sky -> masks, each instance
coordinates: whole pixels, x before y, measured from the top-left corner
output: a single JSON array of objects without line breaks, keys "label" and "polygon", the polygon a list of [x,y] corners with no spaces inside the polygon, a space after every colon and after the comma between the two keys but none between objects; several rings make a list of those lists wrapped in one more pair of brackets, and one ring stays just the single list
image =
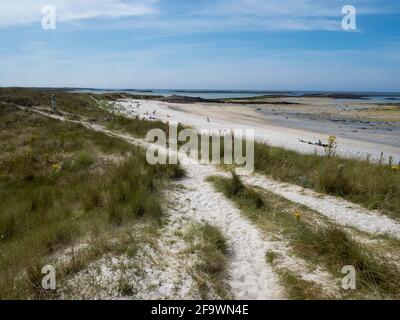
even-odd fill
[{"label": "sky", "polygon": [[[12,1],[0,0],[0,86],[120,88],[230,89],[263,90],[400,91],[400,1],[396,0],[154,0],[26,0]],[[42,28],[42,7],[51,4],[56,11],[56,28],[48,30]],[[343,30],[343,5],[352,5],[356,10],[356,30]]]}]

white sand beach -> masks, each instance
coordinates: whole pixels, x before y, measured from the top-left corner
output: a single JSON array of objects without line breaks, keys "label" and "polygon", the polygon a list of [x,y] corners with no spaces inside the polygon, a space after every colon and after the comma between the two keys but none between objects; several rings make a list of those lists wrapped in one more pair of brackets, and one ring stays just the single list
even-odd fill
[{"label": "white sand beach", "polygon": [[[309,127],[313,129],[301,129],[289,127],[290,122],[283,124],[268,117],[251,106],[243,105],[198,103],[190,104],[181,104],[156,101],[132,100],[124,100],[120,102],[127,113],[133,116],[137,115],[141,118],[165,121],[173,121],[194,127],[199,130],[204,129],[255,129],[256,140],[274,146],[278,146],[306,153],[324,153],[324,148],[300,142],[299,140],[314,142],[326,142],[330,134],[338,137],[338,152],[341,156],[366,158],[369,154],[371,159],[379,160],[382,153],[386,161],[392,156],[394,162],[400,162],[400,148],[389,143],[379,143],[360,138],[360,134],[354,133],[354,138],[339,136],[339,127],[333,127],[330,133],[323,133],[324,130],[317,130],[316,123],[306,120],[302,120],[303,127]],[[373,132],[368,135],[374,137]],[[399,134],[394,132],[392,136]],[[361,133],[365,138],[366,134]]]}]

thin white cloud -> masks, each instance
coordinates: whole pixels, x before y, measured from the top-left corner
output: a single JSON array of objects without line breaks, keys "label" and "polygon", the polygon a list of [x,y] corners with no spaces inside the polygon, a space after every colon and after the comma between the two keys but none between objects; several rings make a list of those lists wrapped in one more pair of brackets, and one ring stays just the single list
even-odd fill
[{"label": "thin white cloud", "polygon": [[209,14],[224,15],[246,15],[270,17],[275,17],[279,16],[284,17],[333,17],[341,15],[341,8],[345,5],[351,5],[355,6],[359,14],[383,13],[392,11],[388,6],[383,4],[380,0],[354,0],[350,1],[338,0],[334,1],[330,0],[215,0],[213,6],[205,9],[204,12]]},{"label": "thin white cloud", "polygon": [[73,21],[85,19],[90,19],[102,17],[115,18],[121,17],[149,15],[157,12],[155,6],[157,0],[87,0],[83,1],[77,0],[19,0],[14,2],[4,1],[0,2],[0,26],[14,26],[40,22],[42,18],[41,12],[44,5],[51,5],[55,7],[58,21]]},{"label": "thin white cloud", "polygon": [[[243,30],[287,30],[291,31],[334,30],[340,30],[341,16],[341,7],[349,2],[342,0],[242,0],[185,1],[184,6],[175,1],[163,0],[19,0],[11,3],[4,0],[0,3],[0,27],[34,23],[42,21],[41,8],[45,5],[54,5],[57,10],[57,17],[59,22],[73,22],[98,18],[115,18],[100,24],[95,24],[91,27],[102,29],[107,28],[148,29],[163,33],[168,32],[186,33],[191,32],[213,32]],[[388,3],[383,4],[381,0],[352,0],[351,4],[355,6],[358,14],[385,13],[393,11]],[[144,18],[130,21],[116,19],[131,16],[140,16]],[[162,10],[161,15],[152,15]],[[176,6],[180,9],[177,15]]]},{"label": "thin white cloud", "polygon": [[[198,25],[209,26],[215,25],[216,30],[222,29],[223,32],[228,28],[243,30],[265,30],[272,31],[283,30],[288,31],[341,30],[342,11],[342,7],[350,2],[346,0],[235,0],[216,0],[208,2],[204,5],[199,7],[184,16],[186,22],[189,27]],[[353,0],[349,3],[355,7],[358,15],[391,13],[397,11],[387,3],[383,4],[381,0]]]},{"label": "thin white cloud", "polygon": [[343,30],[341,26],[341,18],[311,17],[284,17],[280,16],[272,17],[240,16],[226,16],[222,17],[210,16],[206,17],[198,16],[184,16],[178,19],[174,18],[152,19],[143,19],[105,22],[101,25],[91,26],[98,29],[125,29],[145,31],[150,30],[155,37],[163,37],[171,35],[175,36],[202,33],[257,31],[314,31],[319,30],[332,31]]},{"label": "thin white cloud", "polygon": [[[237,0],[223,1],[217,0],[212,8],[213,14],[224,15],[240,15],[273,16],[297,17],[314,16],[330,16],[335,15],[335,11],[334,6],[331,1],[327,3],[323,1],[295,0]],[[207,10],[210,12],[211,8]]]}]

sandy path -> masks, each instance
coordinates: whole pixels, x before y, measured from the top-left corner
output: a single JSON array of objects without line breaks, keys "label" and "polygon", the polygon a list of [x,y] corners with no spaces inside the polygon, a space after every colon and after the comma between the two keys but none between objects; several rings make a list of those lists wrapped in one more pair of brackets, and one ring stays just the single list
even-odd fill
[{"label": "sandy path", "polygon": [[[197,104],[176,104],[154,101],[140,101],[140,106],[138,109],[135,100],[124,100],[120,102],[123,111],[131,116],[138,115],[142,118],[148,119],[151,117],[165,122],[173,120],[193,127],[199,130],[204,129],[254,129],[258,141],[266,143],[270,145],[283,147],[305,153],[324,152],[323,148],[321,148],[299,142],[299,139],[310,141],[326,141],[329,135],[305,130],[287,128],[275,125],[266,117],[252,109],[239,105],[229,106],[195,103]],[[365,158],[369,153],[372,159],[379,159],[382,151],[387,159],[391,155],[396,163],[400,160],[400,148],[382,144],[338,137],[338,151],[341,155],[353,157],[361,156]],[[209,117],[210,122],[206,121]]]},{"label": "sandy path", "polygon": [[[173,195],[179,208],[168,212],[172,217],[166,228],[166,237],[162,237],[160,246],[165,248],[165,260],[170,261],[168,269],[148,272],[156,276],[145,281],[152,283],[156,282],[162,285],[163,290],[157,290],[155,295],[167,297],[174,296],[173,291],[176,283],[189,282],[182,280],[179,274],[180,266],[180,261],[177,256],[182,246],[178,245],[174,248],[167,248],[169,240],[176,231],[181,231],[188,223],[182,223],[182,216],[191,216],[197,221],[205,221],[218,226],[227,237],[231,253],[229,267],[229,282],[234,298],[239,299],[271,300],[283,298],[283,290],[279,284],[278,278],[272,269],[266,262],[266,253],[274,244],[262,236],[258,229],[241,216],[241,212],[227,199],[221,194],[216,192],[206,180],[208,176],[216,175],[220,172],[212,165],[202,165],[180,153],[181,166],[187,171],[187,177],[180,182],[185,186],[184,192]],[[62,116],[52,115],[42,111],[35,110],[35,112],[54,119],[78,123],[89,129],[104,133],[110,136],[117,137],[135,145],[146,147],[147,143],[142,140],[133,138],[129,135],[113,132],[99,125],[86,122],[66,119]],[[190,290],[182,290],[187,294]],[[182,298],[189,298],[183,294]]]},{"label": "sandy path", "polygon": [[355,227],[357,229],[372,234],[387,234],[400,239],[400,223],[383,215],[378,212],[368,210],[345,200],[331,196],[321,194],[309,189],[305,189],[295,185],[280,183],[261,175],[254,174],[251,176],[243,177],[244,181],[249,185],[256,186],[276,194],[296,203],[304,205],[326,216],[339,225]]},{"label": "sandy path", "polygon": [[[377,212],[368,210],[345,200],[330,196],[324,196],[311,190],[305,190],[299,186],[280,183],[261,175],[254,175],[245,179],[247,183],[258,186],[281,196],[291,201],[305,205],[314,210],[326,216],[341,225],[351,226],[363,231],[374,234],[387,234],[400,239],[400,224],[392,219],[382,215]],[[121,103],[122,111],[128,115],[134,112],[141,115],[152,114],[155,109],[156,113],[154,117],[164,121],[169,121],[173,120],[179,122],[193,125],[197,128],[233,128],[228,125],[242,126],[239,124],[233,124],[227,120],[233,115],[237,119],[242,119],[247,126],[249,123],[245,121],[254,111],[247,108],[243,108],[239,106],[235,106],[228,112],[227,107],[219,106],[212,107],[199,104],[180,106],[166,103],[150,101],[141,101],[139,109],[131,99]],[[279,136],[288,143],[288,134],[290,137],[290,131],[281,132],[283,128],[275,127],[274,135]],[[353,140],[349,140],[347,146],[351,148],[356,144],[359,148],[363,148],[365,143]],[[208,123],[207,118],[217,113],[219,115],[218,119]],[[261,121],[256,119],[254,123],[258,126]],[[374,144],[366,143],[369,147],[374,148]],[[302,144],[301,147],[310,147]],[[374,153],[378,156],[376,148]],[[184,113],[181,108],[185,108]]]},{"label": "sandy path", "polygon": [[240,210],[233,206],[231,202],[226,199],[224,195],[217,193],[209,183],[205,181],[206,177],[219,174],[213,165],[200,165],[194,160],[181,156],[181,165],[187,170],[188,178],[183,183],[186,188],[183,198],[191,199],[191,208],[186,208],[195,212],[196,218],[200,221],[207,221],[218,226],[227,237],[229,245],[232,251],[230,266],[230,284],[234,297],[238,299],[275,299],[282,298],[282,290],[278,284],[278,280],[270,266],[266,264],[266,254],[272,246],[260,233],[253,225],[241,216]]},{"label": "sandy path", "polygon": [[[151,284],[143,288],[153,288],[155,283],[159,284],[158,288],[154,293],[144,296],[157,297],[163,297],[188,298],[191,294],[189,288],[192,284],[180,271],[181,264],[177,258],[184,245],[176,239],[176,244],[170,247],[169,241],[174,238],[175,231],[180,231],[191,223],[196,222],[206,221],[218,226],[227,237],[232,251],[231,260],[229,268],[230,286],[234,297],[240,299],[275,299],[283,297],[283,291],[273,270],[266,262],[265,257],[268,250],[276,250],[278,244],[268,240],[249,221],[242,217],[240,211],[228,200],[221,194],[216,192],[210,184],[205,180],[208,176],[226,174],[219,171],[212,165],[200,165],[196,160],[180,155],[181,165],[186,169],[188,177],[179,182],[185,187],[179,192],[175,192],[171,195],[177,207],[167,213],[172,217],[165,230],[165,235],[161,240],[160,245],[166,256],[164,261],[169,261],[168,268],[153,270],[149,267],[147,282]],[[305,190],[298,186],[280,183],[260,175],[242,177],[246,183],[257,186],[274,193],[294,202],[305,205],[342,225],[351,226],[369,233],[386,233],[400,239],[400,224],[391,219],[374,212],[366,210],[345,200],[329,196],[323,196],[311,190]],[[118,137],[136,145],[146,147],[146,141],[136,139],[129,135],[113,132],[99,125],[78,121],[71,121],[81,124],[90,129],[102,132],[111,136]],[[35,111],[51,118],[66,121],[63,117],[48,114],[40,111]],[[174,290],[179,285],[184,284],[180,291]]]}]

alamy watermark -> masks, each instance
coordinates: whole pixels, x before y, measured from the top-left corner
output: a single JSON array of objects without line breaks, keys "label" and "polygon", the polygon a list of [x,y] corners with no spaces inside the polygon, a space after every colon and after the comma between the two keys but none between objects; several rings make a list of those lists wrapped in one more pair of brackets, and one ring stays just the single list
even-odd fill
[{"label": "alamy watermark", "polygon": [[254,130],[250,129],[226,129],[222,130],[212,129],[205,129],[198,132],[192,129],[185,129],[178,131],[178,124],[175,122],[169,122],[168,137],[166,132],[160,129],[153,129],[149,131],[146,137],[146,141],[151,144],[147,149],[146,158],[149,164],[153,165],[158,164],[178,164],[179,157],[186,156],[196,159],[202,164],[217,164],[235,165],[239,166],[238,171],[244,174],[251,174],[254,170],[254,143],[255,139]]},{"label": "alamy watermark", "polygon": [[350,5],[346,5],[342,7],[342,13],[344,16],[342,20],[342,26],[343,30],[350,31],[352,31],[357,30],[356,17],[356,9],[354,6]]},{"label": "alamy watermark", "polygon": [[42,279],[42,288],[45,290],[55,290],[56,288],[56,270],[54,266],[50,265],[47,265],[43,267],[41,271],[45,275]]},{"label": "alamy watermark", "polygon": [[356,270],[354,266],[348,265],[346,266],[344,266],[341,271],[343,273],[341,274],[346,274],[346,276],[342,278],[342,288],[345,290],[356,290]]},{"label": "alamy watermark", "polygon": [[57,26],[57,14],[55,6],[51,5],[45,5],[47,6],[43,6],[41,10],[42,18],[41,24],[43,29],[46,30],[55,30]]}]

